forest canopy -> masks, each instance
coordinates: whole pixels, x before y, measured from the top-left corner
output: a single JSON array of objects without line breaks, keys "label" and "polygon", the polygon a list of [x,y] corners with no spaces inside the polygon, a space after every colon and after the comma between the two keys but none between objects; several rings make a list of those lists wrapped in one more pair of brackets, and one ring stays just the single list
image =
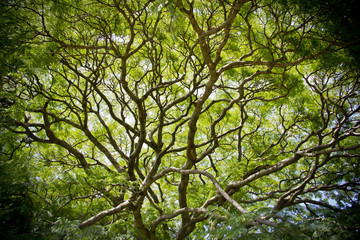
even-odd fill
[{"label": "forest canopy", "polygon": [[318,239],[331,236],[349,240],[359,234],[360,137],[359,74],[359,23],[354,1],[236,0],[191,1],[187,0],[76,0],[31,0],[19,1],[1,1],[0,58],[1,163],[0,168],[2,173],[0,202],[1,236],[9,238],[20,234],[38,239]]}]

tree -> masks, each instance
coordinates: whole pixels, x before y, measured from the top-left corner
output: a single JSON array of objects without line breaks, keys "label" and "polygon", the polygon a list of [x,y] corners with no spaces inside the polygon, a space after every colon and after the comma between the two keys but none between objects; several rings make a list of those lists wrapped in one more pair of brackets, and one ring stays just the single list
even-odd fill
[{"label": "tree", "polygon": [[22,137],[35,153],[28,163],[37,167],[32,170],[35,177],[34,200],[41,202],[46,213],[41,217],[52,225],[53,233],[68,239],[89,236],[101,238],[176,239],[206,236],[213,227],[224,226],[231,229],[232,214],[242,219],[243,232],[236,233],[238,237],[246,233],[275,232],[278,225],[302,221],[295,214],[288,216],[294,208],[302,214],[315,214],[313,206],[337,211],[345,207],[359,195],[359,70],[353,66],[354,53],[347,47],[355,43],[358,36],[340,34],[343,24],[328,12],[331,6],[315,7],[307,12],[298,2],[269,0],[263,1],[238,0],[230,1],[151,1],[59,0],[53,1],[30,0],[7,2],[7,9],[23,20],[20,24],[31,37],[21,44],[27,47],[20,53],[22,65],[1,75],[2,95],[15,99],[6,109],[9,129]]}]

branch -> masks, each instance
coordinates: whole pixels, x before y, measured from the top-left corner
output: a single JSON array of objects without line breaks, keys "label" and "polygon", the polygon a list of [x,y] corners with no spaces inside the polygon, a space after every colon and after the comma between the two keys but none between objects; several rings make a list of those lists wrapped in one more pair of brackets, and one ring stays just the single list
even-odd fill
[{"label": "branch", "polygon": [[209,178],[217,189],[218,193],[231,203],[239,212],[243,213],[247,213],[249,211],[247,211],[243,208],[233,199],[223,190],[214,176],[213,176],[209,173],[205,171],[196,169],[192,170],[183,170],[178,168],[170,167],[169,167],[158,174],[154,176],[153,181],[160,178],[170,172],[176,172],[180,173],[184,175],[195,174],[200,174],[205,176]]},{"label": "branch", "polygon": [[334,211],[338,211],[342,210],[338,208],[329,204],[324,202],[318,201],[311,199],[302,198],[300,199],[295,200],[289,205],[293,205],[301,203],[310,203],[316,205],[322,206],[330,209]]},{"label": "branch", "polygon": [[114,208],[101,212],[92,217],[87,220],[86,220],[78,225],[79,228],[82,229],[86,228],[98,222],[105,217],[109,215],[115,214],[119,212],[125,208],[128,207],[132,206],[132,203],[129,201],[131,200],[126,200],[126,201],[120,204]]},{"label": "branch", "polygon": [[186,213],[194,212],[204,214],[208,211],[207,210],[203,208],[186,208],[188,207],[177,210],[170,214],[164,215],[162,215],[156,219],[156,220],[151,223],[151,231],[154,231],[159,223],[167,219],[171,219],[181,214],[181,213],[188,212]]}]

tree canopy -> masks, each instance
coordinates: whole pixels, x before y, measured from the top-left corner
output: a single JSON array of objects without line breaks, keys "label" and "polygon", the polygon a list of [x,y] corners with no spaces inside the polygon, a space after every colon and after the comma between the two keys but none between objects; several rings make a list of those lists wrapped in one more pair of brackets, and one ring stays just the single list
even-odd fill
[{"label": "tree canopy", "polygon": [[[351,237],[360,229],[356,222],[345,217],[358,212],[359,185],[360,127],[358,43],[360,37],[356,29],[360,26],[353,9],[354,1],[230,0],[196,1],[180,0],[76,0],[34,0],[18,1],[2,1],[1,58],[1,134],[6,138],[1,149],[8,162],[17,159],[27,165],[27,199],[38,206],[32,218],[48,226],[45,239],[197,239],[205,238],[284,239],[296,236],[282,229],[290,228],[304,240],[334,234],[329,229],[340,229]],[[347,219],[343,225],[336,223],[337,219]]]}]

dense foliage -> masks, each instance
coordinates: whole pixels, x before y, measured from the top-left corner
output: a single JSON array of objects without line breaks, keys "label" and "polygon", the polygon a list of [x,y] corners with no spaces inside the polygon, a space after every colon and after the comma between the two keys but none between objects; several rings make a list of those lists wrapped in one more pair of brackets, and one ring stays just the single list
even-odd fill
[{"label": "dense foliage", "polygon": [[18,1],[2,1],[1,14],[1,111],[2,157],[0,168],[9,179],[2,179],[0,204],[8,210],[9,222],[2,222],[3,226],[19,221],[12,212],[22,206],[22,233],[46,239],[200,239],[204,238],[239,239],[321,239],[325,237],[348,239],[355,238],[359,231],[358,219],[360,135],[359,77],[357,20],[352,9],[353,1],[219,0],[215,1],[159,0],[76,0],[34,0]]}]

